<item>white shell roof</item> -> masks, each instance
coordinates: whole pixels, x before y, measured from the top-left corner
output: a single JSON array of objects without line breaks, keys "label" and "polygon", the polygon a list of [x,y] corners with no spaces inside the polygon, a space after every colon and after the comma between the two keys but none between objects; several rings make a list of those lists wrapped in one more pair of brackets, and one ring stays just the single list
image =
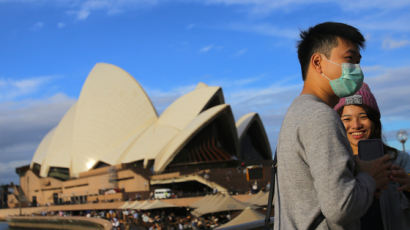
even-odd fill
[{"label": "white shell roof", "polygon": [[195,90],[180,97],[173,103],[161,114],[160,118],[141,135],[132,144],[122,155],[119,163],[127,163],[140,160],[144,160],[145,162],[156,159],[158,154],[163,151],[163,150],[168,144],[174,138],[183,130],[187,127],[189,123],[195,119],[205,108],[209,101],[214,97],[223,98],[221,88],[219,87],[209,87],[202,83],[201,87],[197,87]]},{"label": "white shell roof", "polygon": [[268,153],[268,157],[272,155],[271,146],[270,148],[268,137],[264,128],[262,121],[260,117],[257,113],[248,113],[240,118],[236,123],[236,127],[238,132],[239,140],[240,143],[241,141],[244,136],[249,130],[252,124],[256,123],[257,125],[259,134],[262,139],[261,141],[264,143],[264,147],[265,147]]},{"label": "white shell roof", "polygon": [[55,128],[54,128],[50,130],[42,140],[36,150],[33,156],[32,161],[30,165],[32,168],[34,163],[41,164],[42,164],[43,161],[48,152],[47,150],[49,146],[55,130]]},{"label": "white shell roof", "polygon": [[54,130],[49,132],[39,146],[32,161],[42,165],[40,176],[46,176],[50,167],[68,167],[72,176],[76,176],[81,172],[86,171],[99,161],[115,165],[120,155],[112,154],[115,149],[120,149],[126,141],[138,135],[158,119],[157,114],[150,100],[140,85],[133,77],[123,70],[111,64],[98,63],[93,68],[85,82],[78,100],[66,114]]},{"label": "white shell roof", "polygon": [[[255,113],[248,113],[240,118],[236,123],[238,134],[240,140],[244,133],[245,134],[250,125],[251,125],[252,121],[259,118],[257,114]],[[260,122],[260,119],[259,120]]]},{"label": "white shell roof", "polygon": [[220,96],[216,94],[222,94],[220,87],[204,87],[202,82],[202,86],[197,88],[193,91],[184,95],[179,98],[168,107],[161,115],[157,123],[172,126],[180,130],[184,129],[205,107],[210,100],[215,96]]},{"label": "white shell roof", "polygon": [[45,136],[33,156],[31,167],[36,163],[41,164],[40,176],[46,177],[50,167],[62,167],[70,169],[70,176],[77,176],[82,172],[87,171],[99,162],[112,165],[143,160],[145,164],[150,160],[154,160],[154,171],[158,172],[164,170],[167,166],[194,135],[217,117],[225,114],[223,118],[232,130],[234,137],[234,151],[238,151],[238,139],[231,110],[229,105],[224,104],[222,89],[218,87],[210,87],[203,83],[199,83],[195,90],[180,97],[165,110],[159,118],[149,98],[143,89],[133,77],[120,68],[110,64],[97,63],[88,76],[84,84],[78,100],[65,115],[58,125]]},{"label": "white shell roof", "polygon": [[74,122],[74,118],[76,110],[76,104],[74,104],[68,111],[64,116],[60,122],[55,129],[48,147],[47,153],[42,161],[40,175],[44,177],[48,174],[49,167],[59,167],[70,168],[71,164],[71,153],[73,133]]},{"label": "white shell roof", "polygon": [[118,147],[128,138],[138,132],[142,131],[139,127],[145,127],[149,124],[154,123],[157,119],[157,114],[150,100],[145,92],[139,84],[133,77],[123,70],[113,65],[108,64],[98,63],[90,73],[84,85],[77,103],[77,111],[75,119],[72,152],[72,157],[76,159],[72,161],[72,168],[73,174],[89,170],[97,161],[102,161],[109,164],[116,164],[117,160],[112,154],[112,150]]},{"label": "white shell roof", "polygon": [[[229,105],[225,104],[215,106],[207,110],[200,114],[194,119],[190,123],[185,129],[178,133],[178,134],[160,153],[156,159],[154,165],[154,171],[159,172],[163,171],[168,164],[173,160],[176,155],[194,135],[200,131],[204,127],[211,122],[222,113],[227,112],[229,113],[231,119],[226,119],[227,122],[233,122],[233,116]],[[235,137],[236,141],[236,130],[233,129]]]}]

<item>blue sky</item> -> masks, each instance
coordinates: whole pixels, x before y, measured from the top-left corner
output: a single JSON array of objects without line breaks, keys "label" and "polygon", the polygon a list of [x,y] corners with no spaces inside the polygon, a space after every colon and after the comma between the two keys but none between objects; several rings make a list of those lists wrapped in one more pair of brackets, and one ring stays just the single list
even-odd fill
[{"label": "blue sky", "polygon": [[389,1],[373,0],[339,1],[312,0],[118,0],[0,0],[0,178],[0,183],[18,182],[13,168],[29,163],[36,148],[44,135],[57,124],[66,111],[77,99],[88,73],[97,62],[113,63],[129,72],[145,89],[159,112],[181,95],[193,89],[198,82],[222,86],[227,104],[231,104],[236,119],[249,112],[259,112],[267,130],[273,148],[276,144],[276,140],[282,119],[291,101],[300,93],[302,82],[295,48],[299,31],[324,21],[336,21],[350,24],[360,29],[368,40],[361,63],[366,79],[378,100],[381,109],[385,137],[391,146],[402,148],[395,138],[396,130],[403,129],[410,131],[410,16],[410,2],[406,0]]}]

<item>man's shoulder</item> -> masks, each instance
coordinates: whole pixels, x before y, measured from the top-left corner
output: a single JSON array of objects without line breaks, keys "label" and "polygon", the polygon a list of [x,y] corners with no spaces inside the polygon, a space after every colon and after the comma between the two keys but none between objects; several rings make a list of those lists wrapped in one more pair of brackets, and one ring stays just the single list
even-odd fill
[{"label": "man's shoulder", "polygon": [[313,95],[304,94],[297,97],[293,102],[288,111],[287,116],[298,117],[298,119],[309,120],[314,119],[312,120],[325,119],[333,122],[335,118],[338,118],[336,112],[325,103],[318,98]]}]

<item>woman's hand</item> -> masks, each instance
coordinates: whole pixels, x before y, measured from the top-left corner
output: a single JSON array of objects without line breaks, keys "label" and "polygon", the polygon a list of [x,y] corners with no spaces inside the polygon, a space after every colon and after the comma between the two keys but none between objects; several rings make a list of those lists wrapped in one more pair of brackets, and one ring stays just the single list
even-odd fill
[{"label": "woman's hand", "polygon": [[392,169],[391,174],[391,180],[392,180],[400,184],[401,186],[397,189],[400,191],[410,192],[410,175],[405,172],[402,168],[396,165],[393,165],[391,169]]}]

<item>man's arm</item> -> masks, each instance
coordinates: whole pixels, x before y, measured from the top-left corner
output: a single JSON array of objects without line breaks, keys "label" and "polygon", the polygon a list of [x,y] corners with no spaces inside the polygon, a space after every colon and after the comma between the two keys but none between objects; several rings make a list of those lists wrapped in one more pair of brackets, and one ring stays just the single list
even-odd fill
[{"label": "man's arm", "polygon": [[323,111],[325,112],[315,114],[310,121],[301,130],[303,139],[303,143],[306,151],[306,159],[309,165],[321,210],[325,217],[331,222],[343,225],[358,220],[365,213],[372,202],[376,185],[375,181],[369,174],[361,172],[355,173],[356,166],[352,154],[343,126],[336,114],[331,111]]}]

